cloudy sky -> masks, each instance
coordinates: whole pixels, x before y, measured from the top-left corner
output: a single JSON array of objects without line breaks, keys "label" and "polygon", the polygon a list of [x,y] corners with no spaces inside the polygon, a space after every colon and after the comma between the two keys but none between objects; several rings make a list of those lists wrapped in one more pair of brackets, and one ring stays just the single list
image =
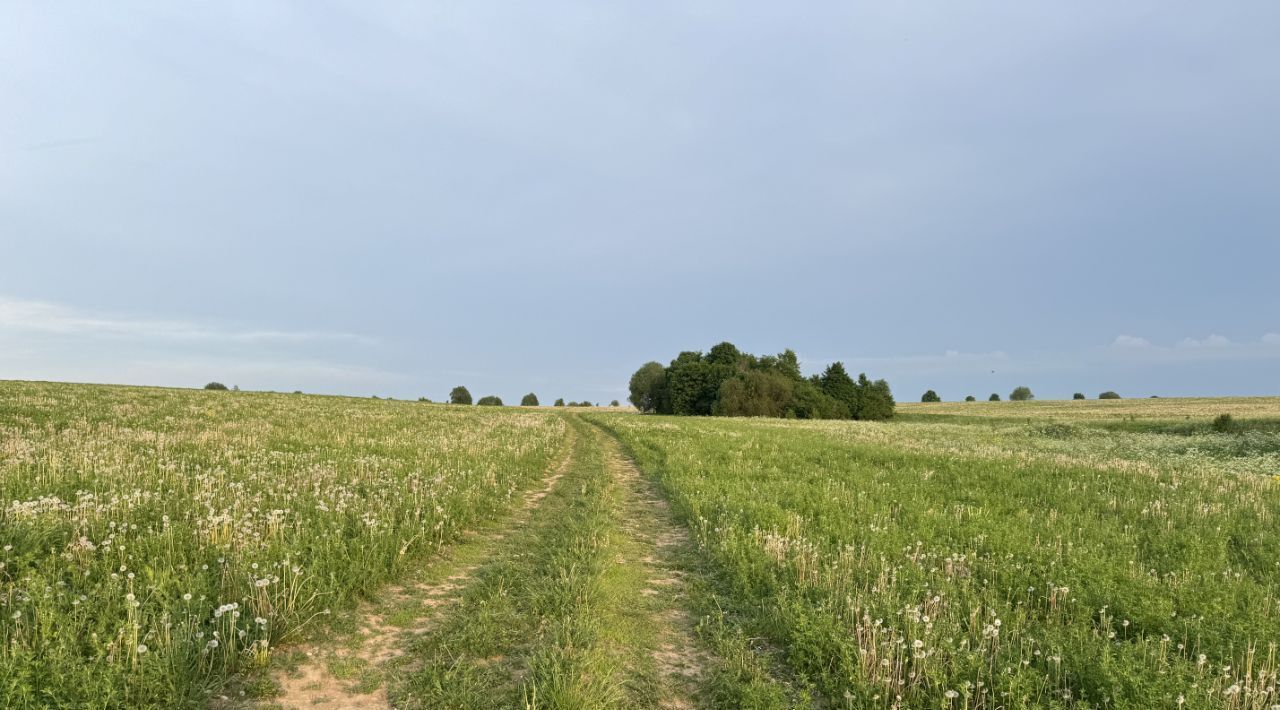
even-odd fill
[{"label": "cloudy sky", "polygon": [[1115,389],[1126,395],[1280,394],[1280,5],[1273,1],[967,2],[433,2],[58,3],[10,0],[0,11],[0,378],[196,386],[215,379],[249,388],[440,399],[457,383],[478,394],[624,400],[627,377],[641,363],[728,340],[753,353],[795,348],[810,371],[835,358],[890,382],[904,401],[932,386],[948,400],[1029,385],[1043,398]]}]

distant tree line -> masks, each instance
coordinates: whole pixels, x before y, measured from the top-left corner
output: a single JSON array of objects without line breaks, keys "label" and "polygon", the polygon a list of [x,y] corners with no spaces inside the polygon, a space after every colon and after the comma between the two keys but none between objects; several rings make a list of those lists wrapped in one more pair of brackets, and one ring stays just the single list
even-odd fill
[{"label": "distant tree line", "polygon": [[705,355],[699,351],[683,351],[666,367],[657,362],[646,363],[631,377],[629,400],[640,412],[695,416],[754,416],[811,419],[846,419],[883,420],[893,416],[895,403],[888,383],[881,379],[872,381],[863,373],[855,381],[840,362],[833,363],[820,374],[805,378],[801,373],[796,353],[788,349],[777,355],[756,356],[741,352],[732,343],[724,342],[711,348]]},{"label": "distant tree line", "polygon": [[[1019,386],[1010,393],[1009,400],[1014,401],[1029,401],[1035,398],[1030,388],[1025,386]],[[935,390],[929,389],[921,396],[921,403],[934,403],[943,401]],[[1104,400],[1113,399],[1121,399],[1120,395],[1113,391],[1107,391],[1099,394],[1098,399]],[[992,392],[987,401],[996,402],[1001,401],[1001,395]],[[1086,400],[1084,393],[1077,392],[1072,395],[1072,400]],[[964,402],[974,402],[978,399],[971,394],[964,397]]]}]

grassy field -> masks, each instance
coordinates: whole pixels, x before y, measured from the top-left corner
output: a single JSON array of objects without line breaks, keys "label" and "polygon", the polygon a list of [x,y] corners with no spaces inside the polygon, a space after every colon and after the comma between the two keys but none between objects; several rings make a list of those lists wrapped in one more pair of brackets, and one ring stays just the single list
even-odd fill
[{"label": "grassy field", "polygon": [[536,707],[1275,708],[1280,615],[1280,399],[1152,400],[906,405],[890,423],[671,418],[616,411],[460,407],[331,397],[0,382],[0,707]]},{"label": "grassy field", "polygon": [[234,671],[267,661],[270,648],[331,613],[351,609],[355,600],[455,538],[460,531],[503,510],[564,452],[564,420],[515,410],[486,410],[339,398],[0,382],[0,706],[51,705],[83,707],[169,707],[199,702]]},{"label": "grassy field", "polygon": [[984,403],[903,407],[906,417],[890,424],[598,417],[660,482],[715,567],[722,603],[746,635],[760,639],[779,674],[812,689],[828,705],[856,707],[1271,707],[1276,704],[1277,641],[1280,634],[1280,435],[1269,425],[1228,435],[1211,431],[1210,418],[1224,412],[1266,419],[1280,414],[1278,399],[1058,403]]}]

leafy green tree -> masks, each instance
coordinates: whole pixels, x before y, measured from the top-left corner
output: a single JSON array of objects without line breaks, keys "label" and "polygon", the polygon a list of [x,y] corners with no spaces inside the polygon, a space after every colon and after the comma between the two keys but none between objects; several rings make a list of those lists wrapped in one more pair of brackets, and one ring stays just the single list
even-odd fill
[{"label": "leafy green tree", "polygon": [[417,401],[419,402],[426,403],[432,403],[432,400],[424,396],[425,397],[419,397]]},{"label": "leafy green tree", "polygon": [[521,401],[521,406],[539,406],[539,401],[535,393],[530,392],[524,396]]},{"label": "leafy green tree", "polygon": [[216,382],[210,382],[204,386],[204,390],[228,391],[228,387],[224,384],[214,381]]},{"label": "leafy green tree", "polygon": [[1010,401],[1029,401],[1035,398],[1029,387],[1023,386],[1018,386],[1013,390],[1009,396]]},{"label": "leafy green tree", "polygon": [[889,385],[883,378],[871,382],[863,372],[859,377],[858,383],[860,407],[856,414],[857,419],[872,421],[888,420],[894,416],[896,404]]},{"label": "leafy green tree", "polygon": [[847,412],[846,417],[859,418],[861,407],[861,391],[847,372],[842,362],[837,361],[828,366],[818,378],[817,383],[823,393],[842,404]]},{"label": "leafy green tree", "polygon": [[722,342],[711,348],[705,359],[706,362],[713,365],[719,365],[736,366],[742,357],[742,353],[733,344],[726,342]]},{"label": "leafy green tree", "polygon": [[1121,399],[1121,396],[1117,393],[1113,391],[1106,391],[1099,395],[1098,399],[1103,400],[1116,400]]},{"label": "leafy green tree", "polygon": [[975,402],[977,398],[972,395],[967,395],[964,401],[967,402]]},{"label": "leafy green tree", "polygon": [[670,399],[670,413],[678,415],[710,415],[722,382],[732,371],[732,366],[721,364],[717,365],[707,362],[700,352],[688,351],[680,354],[667,369],[667,382]]},{"label": "leafy green tree", "polygon": [[783,417],[802,419],[848,419],[850,415],[848,408],[844,403],[824,393],[816,382],[801,379],[793,382],[793,397],[791,403],[783,412]]},{"label": "leafy green tree", "polygon": [[558,407],[565,407],[565,400],[562,398],[557,398],[555,401],[553,406]]},{"label": "leafy green tree", "polygon": [[621,405],[620,404],[619,400],[615,399],[611,401],[610,406],[613,407],[618,407]]},{"label": "leafy green tree", "polygon": [[988,399],[988,401],[995,402],[1001,401],[1001,397],[997,393],[992,393]]},{"label": "leafy green tree", "polygon": [[500,397],[492,395],[488,395],[480,398],[476,404],[479,406],[503,406],[503,403]]},{"label": "leafy green tree", "polygon": [[716,416],[766,417],[782,417],[794,398],[794,384],[788,377],[776,372],[753,370],[723,381],[713,412]]},{"label": "leafy green tree", "polygon": [[1073,400],[1082,400],[1086,399],[1086,398],[1084,394],[1079,392],[1077,392],[1073,394]]},{"label": "leafy green tree", "polygon": [[926,403],[937,403],[942,401],[939,395],[934,390],[930,389],[926,391],[922,397],[921,402]]},{"label": "leafy green tree", "polygon": [[652,413],[662,411],[663,403],[669,400],[667,393],[667,375],[666,370],[659,362],[648,362],[639,368],[631,377],[629,385],[630,394],[628,399],[641,413]]},{"label": "leafy green tree", "polygon": [[471,405],[473,403],[472,396],[466,387],[462,386],[457,386],[451,390],[449,400],[451,404]]}]

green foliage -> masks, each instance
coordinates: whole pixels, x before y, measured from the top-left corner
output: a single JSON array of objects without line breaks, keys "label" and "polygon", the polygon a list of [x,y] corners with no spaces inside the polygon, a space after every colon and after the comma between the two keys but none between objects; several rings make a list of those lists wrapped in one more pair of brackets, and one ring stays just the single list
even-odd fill
[{"label": "green foliage", "polygon": [[976,397],[972,395],[967,395],[964,400],[966,402],[974,402],[976,401]]},{"label": "green foliage", "polygon": [[480,398],[476,404],[479,406],[503,406],[503,403],[500,397],[492,395],[488,395]]},{"label": "green foliage", "polygon": [[720,392],[712,412],[718,416],[759,417],[783,417],[794,400],[794,383],[786,377],[776,373],[760,371],[749,371],[738,377],[729,378],[722,383]]},{"label": "green foliage", "polygon": [[472,396],[468,389],[463,386],[457,386],[450,391],[450,404],[472,405]]},{"label": "green foliage", "polygon": [[419,397],[417,401],[419,402],[426,403],[432,403],[432,400],[427,397],[423,396],[424,397]]},{"label": "green foliage", "polygon": [[923,394],[920,402],[927,403],[936,403],[942,401],[939,395],[934,390],[930,389]]},{"label": "green foliage", "polygon": [[1073,394],[1073,400],[1082,400],[1086,399],[1086,398],[1084,394],[1079,392],[1077,392]]},{"label": "green foliage", "polygon": [[641,411],[680,415],[755,416],[795,418],[846,418],[880,420],[892,417],[895,405],[888,385],[884,380],[871,381],[863,374],[856,383],[840,362],[833,363],[820,374],[803,379],[795,352],[788,349],[779,354],[759,357],[741,351],[730,343],[719,343],[705,355],[697,351],[683,351],[665,369],[657,362],[646,363],[632,376],[630,384],[631,400]]},{"label": "green foliage", "polygon": [[620,404],[619,400],[615,399],[610,402],[610,406],[613,407],[618,407],[621,405]]},{"label": "green foliage", "polygon": [[996,393],[992,393],[989,397],[987,401],[996,402],[1002,401],[1000,395]]},{"label": "green foliage", "polygon": [[861,407],[854,418],[871,421],[878,421],[890,419],[894,416],[896,404],[887,381],[881,378],[871,382],[864,373],[859,376],[858,384]]},{"label": "green foliage", "polygon": [[521,401],[521,406],[539,406],[539,401],[535,393],[530,392],[524,396]]},{"label": "green foliage", "polygon": [[1103,400],[1118,400],[1122,398],[1117,392],[1111,391],[1107,391],[1102,393],[1098,397],[1098,399]]},{"label": "green foliage", "polygon": [[558,407],[562,407],[566,406],[564,398],[557,398],[552,406]]},{"label": "green foliage", "polygon": [[1219,433],[1239,433],[1243,431],[1242,425],[1233,418],[1231,414],[1227,413],[1223,413],[1215,418],[1211,425],[1212,430]]},{"label": "green foliage", "polygon": [[859,388],[848,374],[841,362],[837,361],[828,366],[816,381],[822,392],[843,406],[844,418],[855,417],[862,407],[860,392]]},{"label": "green foliage", "polygon": [[1013,390],[1009,396],[1010,401],[1029,401],[1035,398],[1029,387],[1023,386],[1018,386]]},{"label": "green foliage", "polygon": [[205,385],[203,389],[207,390],[226,391],[229,389],[226,385],[219,382],[214,381],[209,383]]},{"label": "green foliage", "polygon": [[630,379],[629,388],[630,392],[629,400],[641,413],[652,413],[669,408],[669,399],[666,372],[665,368],[658,362],[648,362],[639,368]]}]

